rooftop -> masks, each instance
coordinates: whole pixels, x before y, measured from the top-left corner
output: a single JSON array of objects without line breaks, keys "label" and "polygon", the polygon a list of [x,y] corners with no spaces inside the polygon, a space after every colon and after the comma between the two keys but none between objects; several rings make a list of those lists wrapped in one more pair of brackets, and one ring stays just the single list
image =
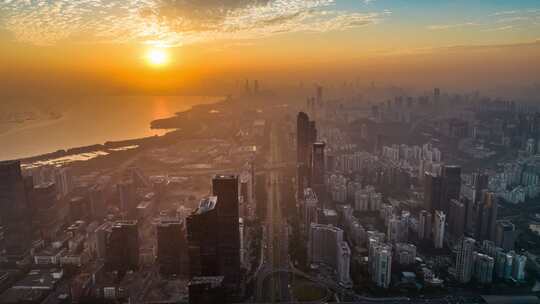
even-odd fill
[{"label": "rooftop", "polygon": [[214,209],[217,203],[217,196],[211,196],[204,198],[200,201],[199,206],[195,212],[195,214],[202,214]]}]

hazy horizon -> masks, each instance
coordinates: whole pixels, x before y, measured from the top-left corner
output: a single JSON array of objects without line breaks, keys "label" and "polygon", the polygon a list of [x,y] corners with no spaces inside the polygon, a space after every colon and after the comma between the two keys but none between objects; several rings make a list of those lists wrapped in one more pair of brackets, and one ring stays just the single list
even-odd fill
[{"label": "hazy horizon", "polygon": [[[540,80],[540,9],[536,1],[509,2],[505,1],[453,1],[449,2],[365,1],[310,0],[306,1],[235,0],[231,1],[86,1],[4,1],[0,6],[0,91],[2,96],[93,95],[200,95],[229,93],[240,80],[257,79],[276,89],[302,82],[339,83],[345,81],[357,81],[366,86],[372,82],[421,89],[437,86],[455,90],[491,89],[498,86],[521,87],[537,84]],[[146,57],[152,49],[166,50],[167,64],[160,66],[149,64]]]}]

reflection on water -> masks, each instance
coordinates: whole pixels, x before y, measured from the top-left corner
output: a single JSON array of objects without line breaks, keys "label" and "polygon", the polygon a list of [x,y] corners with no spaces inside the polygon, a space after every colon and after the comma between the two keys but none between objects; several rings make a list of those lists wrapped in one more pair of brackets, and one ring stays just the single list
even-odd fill
[{"label": "reflection on water", "polygon": [[[52,152],[63,149],[103,143],[107,141],[116,141],[164,134],[169,130],[150,130],[150,122],[156,119],[169,117],[180,111],[185,111],[197,104],[208,103],[219,101],[220,97],[193,97],[173,96],[157,97],[149,96],[121,97],[102,97],[82,98],[75,100],[56,101],[56,110],[61,112],[62,118],[19,128],[0,135],[0,160],[27,157]],[[45,102],[36,100],[36,105]]]},{"label": "reflection on water", "polygon": [[95,158],[99,156],[108,155],[109,153],[102,151],[95,151],[91,152],[83,153],[61,157],[44,161],[38,161],[31,164],[27,164],[23,165],[23,169],[29,169],[37,167],[46,166],[61,166],[72,162],[79,161],[86,161]]}]

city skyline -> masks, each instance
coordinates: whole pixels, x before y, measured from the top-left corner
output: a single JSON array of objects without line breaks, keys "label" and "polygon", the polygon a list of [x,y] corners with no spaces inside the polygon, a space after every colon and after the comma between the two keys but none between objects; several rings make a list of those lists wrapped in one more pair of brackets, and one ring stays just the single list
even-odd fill
[{"label": "city skyline", "polygon": [[[539,76],[540,7],[536,1],[449,1],[346,1],[342,0],[276,1],[196,1],[176,2],[156,0],[146,1],[4,1],[0,6],[0,45],[2,73],[2,93],[9,96],[38,95],[40,91],[55,95],[76,94],[201,94],[205,89],[225,93],[237,80],[252,76],[282,87],[289,81],[326,81],[354,79],[368,85],[371,81],[404,86],[441,86],[456,89],[493,88],[497,86],[524,86],[532,84]],[[328,77],[327,71],[339,73],[339,77]],[[471,79],[463,80],[462,74],[470,75]]]}]

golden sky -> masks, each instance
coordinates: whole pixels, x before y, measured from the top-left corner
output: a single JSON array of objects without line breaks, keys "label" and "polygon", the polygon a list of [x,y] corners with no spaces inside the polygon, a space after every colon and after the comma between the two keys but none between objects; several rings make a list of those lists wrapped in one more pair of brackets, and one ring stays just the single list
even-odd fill
[{"label": "golden sky", "polygon": [[[131,0],[123,1],[101,0],[0,0],[0,91],[7,95],[82,93],[88,94],[179,93],[223,88],[241,79],[256,78],[269,82],[314,81],[373,80],[406,85],[442,85],[457,87],[531,83],[540,81],[540,4],[537,0],[519,1],[483,1],[313,0]],[[167,64],[158,65],[148,64],[148,51],[163,49],[168,59]]]}]

